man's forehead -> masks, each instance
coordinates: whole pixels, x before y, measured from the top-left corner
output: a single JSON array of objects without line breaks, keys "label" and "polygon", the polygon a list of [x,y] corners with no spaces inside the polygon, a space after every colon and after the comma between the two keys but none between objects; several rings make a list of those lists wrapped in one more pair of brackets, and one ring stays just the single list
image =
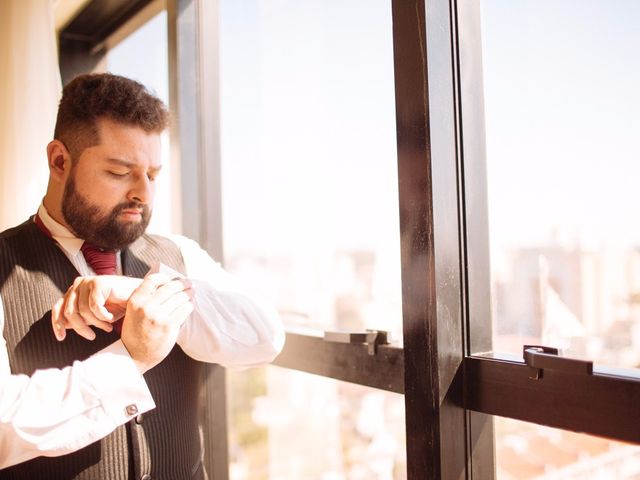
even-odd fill
[{"label": "man's forehead", "polygon": [[146,132],[142,128],[106,119],[102,119],[97,123],[99,132],[99,143],[93,147],[102,151],[104,160],[124,166],[129,167],[144,165],[150,168],[159,168],[161,163],[161,141],[159,132]]}]

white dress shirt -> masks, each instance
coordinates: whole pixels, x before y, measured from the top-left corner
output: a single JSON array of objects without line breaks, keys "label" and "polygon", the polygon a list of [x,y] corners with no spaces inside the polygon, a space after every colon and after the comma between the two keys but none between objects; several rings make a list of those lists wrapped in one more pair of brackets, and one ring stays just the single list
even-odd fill
[{"label": "white dress shirt", "polygon": [[[0,469],[40,456],[58,456],[75,451],[104,437],[136,415],[154,409],[155,405],[144,379],[120,340],[82,361],[76,361],[66,368],[37,370],[32,376],[11,374],[5,340],[1,335],[0,340]],[[280,351],[284,343],[284,330],[275,310],[244,294],[229,275],[195,242],[184,237],[175,235],[168,237],[179,247],[184,260],[186,275],[193,284],[195,309],[181,329],[177,342],[186,354],[197,360],[233,367],[248,367],[270,362]],[[93,274],[80,249],[83,242],[50,217],[42,204],[37,214],[81,276]],[[4,309],[0,297],[0,331],[4,331]],[[118,253],[118,273],[122,272],[121,261]]]}]

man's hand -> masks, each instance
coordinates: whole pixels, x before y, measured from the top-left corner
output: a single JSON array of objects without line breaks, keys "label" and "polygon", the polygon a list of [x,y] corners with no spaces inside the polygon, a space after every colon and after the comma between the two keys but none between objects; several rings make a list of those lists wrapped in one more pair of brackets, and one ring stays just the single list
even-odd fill
[{"label": "man's hand", "polygon": [[94,326],[108,332],[112,331],[113,327],[112,323],[121,318],[125,314],[127,302],[137,287],[142,283],[141,279],[112,275],[77,277],[63,297],[52,307],[52,328],[57,340],[62,341],[66,336],[66,329],[73,329],[80,335],[89,340],[95,339],[95,333],[89,326]]},{"label": "man's hand", "polygon": [[171,351],[176,341],[181,326],[194,309],[189,291],[191,285],[185,280],[176,279],[172,280],[164,274],[154,273],[147,276],[130,297],[126,307],[126,312],[123,323],[121,339],[142,374],[163,360]]}]

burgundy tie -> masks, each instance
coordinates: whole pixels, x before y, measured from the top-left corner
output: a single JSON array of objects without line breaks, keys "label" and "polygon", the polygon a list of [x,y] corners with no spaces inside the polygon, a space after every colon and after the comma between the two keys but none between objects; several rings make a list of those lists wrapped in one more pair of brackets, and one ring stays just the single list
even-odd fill
[{"label": "burgundy tie", "polygon": [[116,274],[116,252],[113,250],[104,250],[97,247],[86,242],[84,242],[81,248],[84,257],[88,264],[94,271],[98,275],[112,275]]},{"label": "burgundy tie", "polygon": [[[81,250],[87,263],[94,271],[98,275],[112,275],[116,274],[117,268],[116,252],[113,250],[105,250],[95,246],[85,241],[82,246]],[[122,318],[113,323],[115,332],[119,334],[121,333],[122,323]]]}]

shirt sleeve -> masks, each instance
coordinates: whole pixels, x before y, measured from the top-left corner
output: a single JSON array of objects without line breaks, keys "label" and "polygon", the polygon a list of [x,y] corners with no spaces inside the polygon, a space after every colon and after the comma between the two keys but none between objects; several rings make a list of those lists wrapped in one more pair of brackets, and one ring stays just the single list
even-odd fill
[{"label": "shirt sleeve", "polygon": [[228,367],[251,367],[271,362],[280,352],[284,344],[285,333],[279,316],[274,308],[254,295],[247,294],[237,282],[195,242],[182,236],[175,235],[170,237],[179,247],[183,256],[187,276],[193,285],[195,310],[182,327],[177,342],[188,355],[197,360],[218,364]]},{"label": "shirt sleeve", "polygon": [[[77,361],[67,368],[35,370],[32,376],[11,374],[5,340],[0,335],[0,469],[41,456],[58,456],[78,450],[104,437],[136,415],[154,409],[155,405],[147,386],[121,341],[118,341],[83,361]],[[0,300],[0,331],[3,331],[4,322],[2,305]]]}]

